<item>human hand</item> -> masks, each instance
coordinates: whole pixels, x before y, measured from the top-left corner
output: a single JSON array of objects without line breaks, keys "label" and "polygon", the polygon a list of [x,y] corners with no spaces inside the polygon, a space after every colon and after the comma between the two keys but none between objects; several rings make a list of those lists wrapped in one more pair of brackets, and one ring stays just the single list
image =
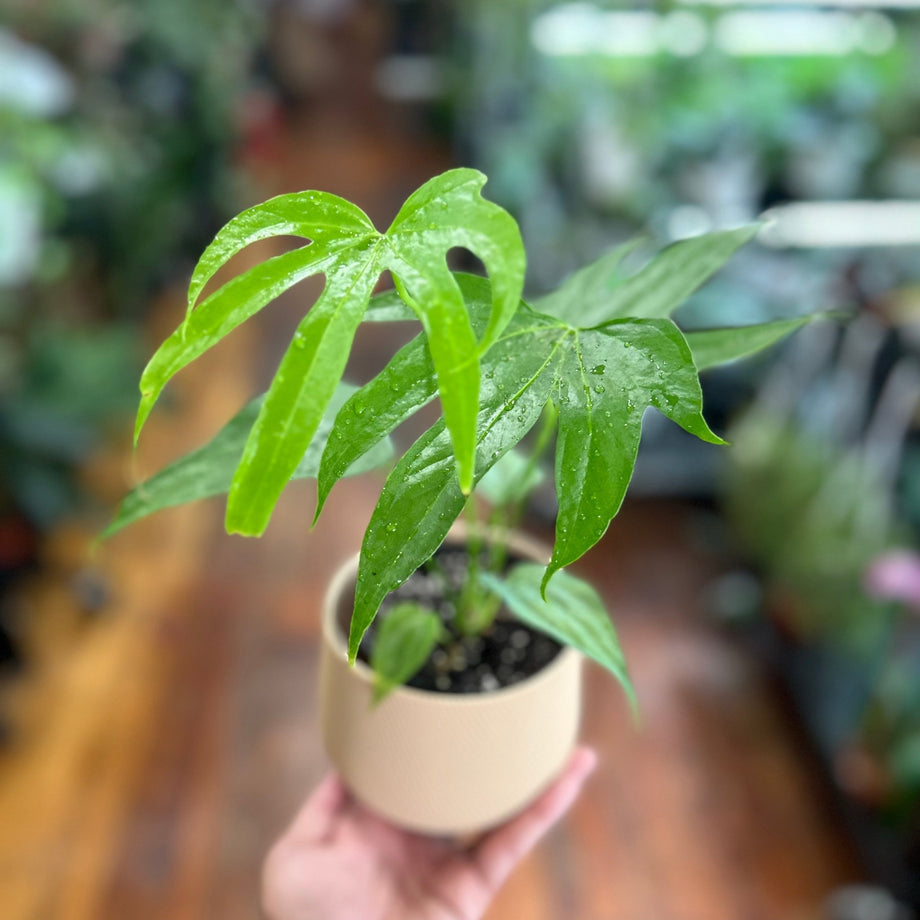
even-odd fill
[{"label": "human hand", "polygon": [[588,748],[577,748],[559,779],[529,807],[502,826],[489,832],[471,848],[463,851],[444,839],[418,835],[397,828],[352,801],[337,775],[329,775],[307,800],[287,831],[269,853],[263,869],[263,908],[269,920],[479,920],[510,872],[572,804],[596,763],[596,754]]}]

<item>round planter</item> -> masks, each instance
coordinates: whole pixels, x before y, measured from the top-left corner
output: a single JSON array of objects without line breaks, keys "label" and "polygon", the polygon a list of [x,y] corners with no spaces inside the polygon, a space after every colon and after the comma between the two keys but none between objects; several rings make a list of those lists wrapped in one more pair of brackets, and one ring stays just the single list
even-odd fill
[{"label": "round planter", "polygon": [[[449,694],[399,687],[376,706],[372,706],[372,672],[364,663],[347,664],[345,630],[350,616],[358,561],[357,556],[341,568],[332,580],[324,605],[320,675],[320,725],[328,755],[354,796],[373,811],[404,828],[431,834],[466,834],[480,831],[504,821],[535,798],[561,771],[576,743],[581,713],[581,654],[566,646],[542,671],[511,687],[482,694]],[[515,533],[509,540],[512,556],[544,563],[549,554],[526,537]]]}]

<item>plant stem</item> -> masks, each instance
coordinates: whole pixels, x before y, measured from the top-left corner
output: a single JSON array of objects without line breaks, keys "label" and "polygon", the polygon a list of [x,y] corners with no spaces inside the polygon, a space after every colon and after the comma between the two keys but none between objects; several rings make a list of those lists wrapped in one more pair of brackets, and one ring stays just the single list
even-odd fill
[{"label": "plant stem", "polygon": [[[494,593],[482,587],[480,577],[484,545],[483,527],[475,495],[470,495],[463,510],[468,524],[467,549],[469,556],[468,576],[458,599],[456,624],[461,635],[476,635],[485,631],[493,622],[501,606],[501,601]],[[501,532],[501,537],[488,541],[488,571],[500,575],[508,560],[508,547],[505,535],[519,525],[523,517],[527,495],[523,495],[516,501],[493,510],[488,521],[489,529]],[[536,440],[523,475],[525,481],[530,479],[534,470],[550,445],[557,421],[557,411],[550,401],[544,410]]]},{"label": "plant stem", "polygon": [[457,627],[461,635],[475,635],[481,633],[491,623],[498,608],[496,603],[494,612],[490,612],[489,607],[493,605],[491,596],[483,590],[479,577],[481,569],[481,557],[483,546],[483,529],[476,498],[471,494],[464,505],[464,515],[467,521],[467,551],[469,558],[468,575],[457,601]]}]

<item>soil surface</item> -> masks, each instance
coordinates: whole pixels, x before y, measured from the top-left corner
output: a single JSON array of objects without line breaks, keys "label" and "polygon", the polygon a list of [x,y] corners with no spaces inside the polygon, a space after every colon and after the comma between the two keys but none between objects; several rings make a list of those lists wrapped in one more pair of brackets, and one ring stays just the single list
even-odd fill
[{"label": "soil surface", "polygon": [[368,663],[376,636],[376,626],[398,602],[411,601],[421,604],[438,613],[453,637],[451,641],[437,647],[426,663],[406,685],[434,692],[461,693],[493,692],[521,682],[539,671],[555,658],[562,648],[558,641],[517,620],[503,606],[488,630],[477,636],[461,636],[453,625],[456,614],[455,597],[464,582],[470,558],[464,547],[445,547],[437,553],[432,564],[414,573],[407,582],[390,594],[383,603],[377,618],[365,635],[359,650],[359,658]]}]

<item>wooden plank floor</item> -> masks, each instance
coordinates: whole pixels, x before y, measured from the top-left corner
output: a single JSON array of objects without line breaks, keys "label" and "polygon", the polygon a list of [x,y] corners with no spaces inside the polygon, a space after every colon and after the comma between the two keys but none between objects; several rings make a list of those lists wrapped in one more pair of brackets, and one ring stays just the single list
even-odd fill
[{"label": "wooden plank floor", "polygon": [[[329,567],[357,546],[360,521],[373,499],[367,487],[354,483],[336,498],[331,526],[309,538],[297,533],[308,498],[287,504],[277,527],[255,548],[215,534],[177,546],[124,589],[121,608],[81,640],[66,675],[44,693],[43,723],[30,726],[21,744],[0,762],[0,903],[8,920],[117,920],[121,918],[247,918],[253,916],[260,859],[301,798],[327,768],[318,740],[314,694],[318,602]],[[489,914],[490,920],[791,918],[811,917],[830,888],[858,876],[840,829],[763,674],[689,608],[702,580],[698,560],[673,544],[684,518],[671,508],[628,507],[590,567],[616,615],[642,703],[642,726],[633,726],[619,691],[603,672],[589,670],[584,735],[601,753],[601,766],[564,825],[515,874]]]},{"label": "wooden plank floor", "polygon": [[[115,600],[108,615],[80,627],[69,582],[86,546],[82,532],[64,540],[50,578],[30,589],[23,615],[32,618],[33,675],[5,692],[22,730],[0,758],[0,916],[5,920],[242,920],[254,917],[259,864],[268,845],[327,767],[318,740],[315,705],[316,634],[321,593],[333,565],[355,550],[376,494],[373,479],[351,480],[336,490],[315,533],[309,534],[313,494],[306,483],[293,487],[264,540],[256,542],[221,535],[219,505],[168,512],[115,540],[93,560],[115,584]],[[492,908],[488,920],[803,920],[816,916],[819,903],[832,887],[859,875],[837,821],[766,676],[701,617],[697,602],[708,569],[685,540],[686,513],[663,506],[628,507],[586,568],[615,612],[644,710],[641,729],[631,725],[620,691],[601,673],[590,671],[584,735],[601,753],[601,766],[565,824],[517,871]],[[265,192],[312,185],[353,196],[383,223],[409,190],[443,165],[443,155],[343,125],[335,134],[309,131],[294,124],[282,152],[281,170],[262,177]],[[288,296],[263,323],[233,334],[215,355],[182,374],[173,391],[173,413],[154,416],[141,459],[148,470],[209,435],[263,382],[295,312],[303,309],[303,294]],[[125,465],[124,453],[101,459],[86,475],[114,494],[110,470]],[[162,304],[153,338],[166,331],[181,309],[177,300]],[[377,338],[364,338],[357,347],[366,371],[379,358]]]}]

